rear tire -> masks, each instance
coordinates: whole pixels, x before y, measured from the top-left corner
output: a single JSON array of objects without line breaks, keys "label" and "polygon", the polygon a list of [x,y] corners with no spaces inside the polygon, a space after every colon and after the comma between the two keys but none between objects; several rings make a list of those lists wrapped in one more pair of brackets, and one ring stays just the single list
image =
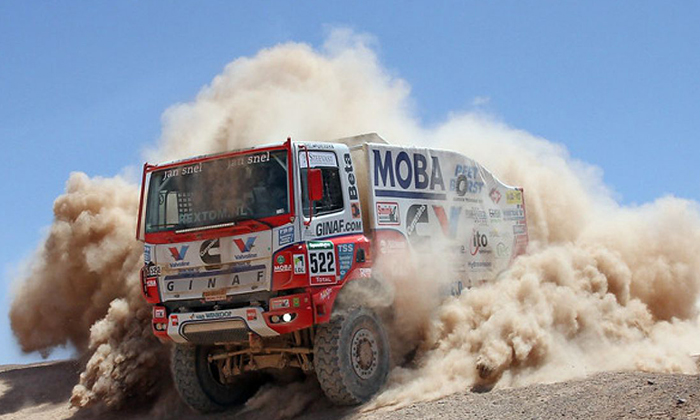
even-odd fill
[{"label": "rear tire", "polygon": [[330,322],[319,326],[316,332],[314,342],[314,362],[317,378],[326,396],[334,403],[340,405],[353,405],[365,402],[378,392],[385,382],[389,369],[390,352],[387,336],[378,317],[370,310],[360,307],[355,307],[332,316]]},{"label": "rear tire", "polygon": [[257,378],[242,378],[233,384],[224,384],[219,380],[218,371],[207,359],[212,347],[188,345],[175,345],[172,354],[171,367],[175,386],[184,402],[197,412],[204,413],[219,412],[231,407],[245,403],[260,387],[261,381]]}]

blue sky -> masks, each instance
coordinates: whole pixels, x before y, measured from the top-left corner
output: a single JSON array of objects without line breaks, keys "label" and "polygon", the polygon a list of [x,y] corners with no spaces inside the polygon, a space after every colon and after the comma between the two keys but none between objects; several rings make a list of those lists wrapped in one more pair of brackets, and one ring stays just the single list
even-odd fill
[{"label": "blue sky", "polygon": [[[506,1],[502,2],[445,1],[441,2],[250,2],[216,1],[198,2],[120,1],[30,2],[7,0],[0,3],[0,140],[4,153],[0,186],[3,195],[0,265],[3,273],[0,300],[9,307],[9,284],[21,261],[29,257],[52,220],[52,201],[62,192],[70,171],[83,171],[90,175],[113,176],[125,167],[142,165],[142,151],[159,137],[161,112],[174,103],[188,101],[232,60],[285,41],[306,42],[318,48],[332,27],[343,26],[375,37],[377,54],[386,69],[410,83],[417,115],[425,125],[437,124],[453,112],[479,107],[507,124],[565,145],[574,157],[603,168],[605,181],[625,204],[644,203],[667,193],[700,201],[700,3],[688,1],[667,2],[631,1],[607,2]],[[5,314],[0,327],[0,364],[37,360],[37,356],[22,356],[14,344]]]}]

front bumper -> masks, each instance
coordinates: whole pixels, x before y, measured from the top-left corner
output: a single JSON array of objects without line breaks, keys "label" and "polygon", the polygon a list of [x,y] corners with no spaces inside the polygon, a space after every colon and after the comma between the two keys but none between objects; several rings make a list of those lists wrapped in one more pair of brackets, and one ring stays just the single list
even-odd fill
[{"label": "front bumper", "polygon": [[268,326],[263,317],[263,310],[258,307],[220,310],[216,311],[185,313],[175,313],[170,315],[167,321],[167,337],[178,343],[210,344],[243,341],[248,341],[248,333],[252,332],[263,337],[271,337],[280,335]]},{"label": "front bumper", "polygon": [[168,313],[166,306],[156,305],[153,308],[152,329],[154,334],[161,340],[171,340],[178,343],[209,344],[231,343],[248,341],[250,332],[264,338],[274,337],[313,326],[315,318],[311,303],[311,296],[306,293],[271,298],[269,304],[270,310],[265,311],[259,306],[196,312]]}]

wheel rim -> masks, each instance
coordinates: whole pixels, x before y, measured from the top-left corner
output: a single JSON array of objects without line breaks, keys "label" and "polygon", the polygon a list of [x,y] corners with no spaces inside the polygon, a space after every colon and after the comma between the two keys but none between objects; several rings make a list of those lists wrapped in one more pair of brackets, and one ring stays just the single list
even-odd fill
[{"label": "wheel rim", "polygon": [[353,369],[358,376],[363,379],[367,379],[372,376],[377,369],[379,356],[378,351],[378,346],[377,341],[373,332],[366,328],[360,328],[354,335],[352,341],[352,354],[351,356]]},{"label": "wheel rim", "polygon": [[211,353],[210,349],[201,351],[203,356],[199,356],[204,358],[206,364],[206,368],[204,374],[209,376],[214,382],[218,386],[226,387],[226,384],[222,380],[220,376],[220,372],[216,362],[209,362],[209,356]]}]

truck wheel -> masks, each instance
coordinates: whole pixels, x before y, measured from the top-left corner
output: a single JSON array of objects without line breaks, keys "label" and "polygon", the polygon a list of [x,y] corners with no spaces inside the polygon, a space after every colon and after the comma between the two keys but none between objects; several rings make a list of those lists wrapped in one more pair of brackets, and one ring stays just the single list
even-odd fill
[{"label": "truck wheel", "polygon": [[225,384],[220,381],[217,368],[208,361],[208,356],[211,348],[205,346],[183,345],[175,345],[172,354],[171,367],[175,386],[184,402],[194,410],[202,413],[217,412],[236,405],[242,404],[256,392],[262,383],[251,378],[246,380],[242,377],[240,381],[233,384]]},{"label": "truck wheel", "polygon": [[316,375],[323,391],[333,403],[341,405],[353,405],[367,401],[384,385],[389,369],[389,347],[387,337],[380,321],[372,311],[359,307],[333,315],[329,323],[321,325],[317,328],[314,341],[314,360]]}]

